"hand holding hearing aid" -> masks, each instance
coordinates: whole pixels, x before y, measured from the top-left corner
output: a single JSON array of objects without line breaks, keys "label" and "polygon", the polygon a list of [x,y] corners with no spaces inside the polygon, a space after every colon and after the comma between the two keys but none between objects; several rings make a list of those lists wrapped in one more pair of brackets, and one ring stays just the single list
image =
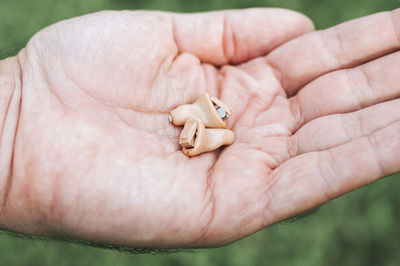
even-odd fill
[{"label": "hand holding hearing aid", "polygon": [[226,129],[226,119],[231,116],[232,112],[228,106],[220,100],[214,97],[210,97],[208,93],[204,93],[195,103],[182,105],[171,111],[169,117],[170,122],[177,126],[185,125],[180,135],[179,143],[182,147],[183,153],[188,156],[194,156],[206,152],[213,151],[224,145],[231,145],[234,141],[234,133],[230,130]]}]

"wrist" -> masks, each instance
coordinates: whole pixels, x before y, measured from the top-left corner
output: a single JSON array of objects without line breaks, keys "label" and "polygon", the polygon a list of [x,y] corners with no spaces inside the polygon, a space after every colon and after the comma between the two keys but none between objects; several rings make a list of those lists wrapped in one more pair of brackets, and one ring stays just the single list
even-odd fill
[{"label": "wrist", "polygon": [[7,195],[11,184],[13,169],[13,162],[14,146],[17,130],[19,118],[21,101],[22,77],[21,69],[18,62],[17,57],[0,60],[0,227],[6,227],[6,223],[5,210],[7,202]]}]

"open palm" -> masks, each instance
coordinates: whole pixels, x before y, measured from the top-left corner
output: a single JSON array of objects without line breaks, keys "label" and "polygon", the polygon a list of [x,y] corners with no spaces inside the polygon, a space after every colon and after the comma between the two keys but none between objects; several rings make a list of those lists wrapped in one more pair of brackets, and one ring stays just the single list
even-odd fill
[{"label": "open palm", "polygon": [[[355,21],[321,32],[315,32],[293,39],[313,29],[309,20],[295,12],[273,9],[262,10],[252,9],[189,15],[154,12],[102,12],[59,23],[37,33],[18,57],[23,76],[21,111],[15,143],[12,182],[7,194],[6,211],[10,229],[27,233],[70,236],[100,242],[140,247],[184,247],[221,245],[245,236],[264,227],[312,208],[344,193],[399,170],[399,165],[395,160],[400,148],[399,135],[400,103],[394,100],[378,105],[372,105],[397,98],[400,92],[394,68],[398,70],[399,55],[393,54],[361,66],[357,65],[393,51],[400,46],[393,29],[392,15],[386,13]],[[189,158],[182,153],[177,141],[181,129],[168,122],[168,113],[176,106],[194,101],[205,91],[220,98],[234,110],[227,126],[236,133],[235,143],[220,150]],[[362,38],[353,36],[356,31]]]}]

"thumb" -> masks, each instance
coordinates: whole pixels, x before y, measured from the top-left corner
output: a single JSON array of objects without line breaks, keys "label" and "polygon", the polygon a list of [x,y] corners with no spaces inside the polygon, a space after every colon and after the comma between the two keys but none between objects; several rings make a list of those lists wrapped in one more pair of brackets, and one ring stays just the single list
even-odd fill
[{"label": "thumb", "polygon": [[303,15],[293,11],[283,9],[267,8],[255,8],[251,9],[220,11],[204,13],[184,14],[173,14],[172,18],[174,25],[175,40],[180,53],[187,52],[194,54],[204,62],[219,65],[230,63],[240,63],[265,54],[282,44],[302,34],[312,31],[314,27],[311,21]]}]

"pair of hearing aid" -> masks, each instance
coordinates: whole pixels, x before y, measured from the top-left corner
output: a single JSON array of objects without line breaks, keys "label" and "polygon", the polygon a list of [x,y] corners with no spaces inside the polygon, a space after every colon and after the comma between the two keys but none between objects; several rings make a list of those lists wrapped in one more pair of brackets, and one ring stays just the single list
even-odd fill
[{"label": "pair of hearing aid", "polygon": [[177,126],[184,126],[179,139],[179,143],[182,147],[183,153],[187,156],[194,156],[206,152],[213,151],[224,145],[229,145],[233,143],[235,138],[234,133],[230,130],[226,129],[226,124],[225,120],[232,114],[231,109],[224,103],[220,100],[214,97],[210,97],[208,93],[205,93],[199,97],[197,101],[192,104],[187,104],[179,106],[170,112],[169,117],[170,122]]}]

